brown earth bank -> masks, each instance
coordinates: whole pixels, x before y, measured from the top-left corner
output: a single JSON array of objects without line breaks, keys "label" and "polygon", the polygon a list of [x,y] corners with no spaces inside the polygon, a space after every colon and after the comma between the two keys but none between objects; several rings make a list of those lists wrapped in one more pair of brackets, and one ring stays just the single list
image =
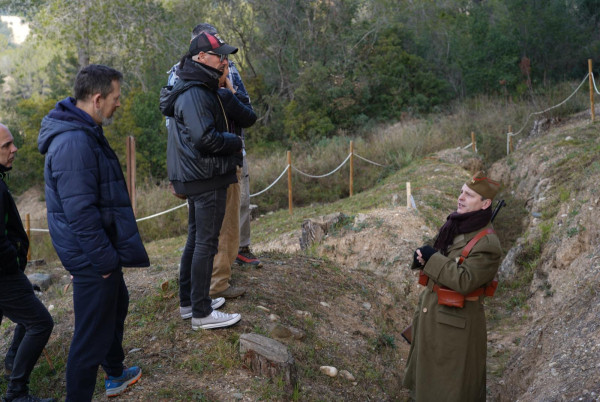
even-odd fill
[{"label": "brown earth bank", "polygon": [[[372,191],[389,193],[389,202],[355,215],[349,215],[319,243],[303,251],[299,248],[300,228],[254,246],[265,264],[262,269],[234,267],[233,285],[247,287],[246,296],[226,302],[223,311],[242,313],[242,322],[228,329],[196,332],[178,316],[177,277],[178,261],[184,241],[182,237],[148,243],[152,267],[125,271],[131,299],[124,343],[127,364],[141,365],[145,375],[119,400],[213,400],[217,401],[292,400],[408,400],[408,392],[400,387],[408,347],[399,334],[409,322],[420,290],[408,266],[414,249],[432,237],[455,204],[458,188],[482,162],[465,150],[446,150],[416,163]],[[582,115],[545,125],[545,130],[519,139],[515,152],[487,169],[489,174],[506,184],[501,194],[508,204],[495,223],[506,254],[500,273],[501,284],[496,297],[486,301],[488,320],[488,401],[519,401],[600,400],[600,270],[599,225],[600,144],[598,126]],[[48,360],[41,358],[31,379],[34,393],[64,398],[64,372],[73,323],[71,292],[68,275],[57,263],[28,270],[47,272],[55,278],[55,284],[40,295],[57,322],[46,350],[55,370],[51,371]],[[244,367],[238,352],[240,334],[256,333],[275,338],[277,326],[301,331],[303,338],[277,338],[290,349],[298,369],[298,388],[290,394],[280,381],[258,377]],[[35,212],[44,208],[39,195],[20,196],[20,206]],[[329,365],[352,373],[354,380],[323,375],[318,368]],[[414,180],[413,193],[416,209],[398,205],[405,199],[404,182]],[[0,352],[6,351],[13,326],[6,319],[0,328],[4,342]],[[102,377],[99,373],[95,400],[104,400]],[[268,225],[268,218],[262,218],[253,226]]]}]

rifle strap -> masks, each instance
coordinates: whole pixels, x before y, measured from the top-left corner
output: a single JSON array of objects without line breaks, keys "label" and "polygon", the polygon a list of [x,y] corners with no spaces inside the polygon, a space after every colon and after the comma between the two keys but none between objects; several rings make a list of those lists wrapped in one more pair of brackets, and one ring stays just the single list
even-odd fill
[{"label": "rifle strap", "polygon": [[461,265],[472,249],[478,241],[486,235],[495,233],[494,229],[490,228],[487,228],[478,233],[475,237],[473,237],[463,249],[461,253],[461,255],[458,261],[458,265]]}]

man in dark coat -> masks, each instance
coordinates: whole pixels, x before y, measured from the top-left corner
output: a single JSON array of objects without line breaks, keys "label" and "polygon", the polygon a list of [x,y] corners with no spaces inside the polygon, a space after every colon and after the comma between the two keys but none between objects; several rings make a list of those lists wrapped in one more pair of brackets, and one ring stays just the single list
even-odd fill
[{"label": "man in dark coat", "polygon": [[173,87],[169,86],[162,88],[160,99],[160,111],[170,119],[168,127],[167,160],[168,176],[176,193],[187,197],[189,209],[188,220],[188,238],[182,255],[180,267],[180,312],[190,312],[192,320],[192,329],[212,329],[226,327],[237,323],[242,317],[238,314],[227,314],[214,310],[209,293],[214,259],[218,249],[219,235],[225,213],[228,186],[237,182],[236,171],[242,164],[242,141],[240,137],[232,133],[227,118],[223,100],[218,96],[219,82],[228,61],[228,55],[237,52],[237,48],[227,44],[219,36],[203,32],[190,41],[188,53],[181,60],[178,71],[179,78]]},{"label": "man in dark coat", "polygon": [[12,166],[17,150],[12,135],[6,126],[0,124],[0,314],[0,322],[3,314],[17,324],[15,335],[11,349],[16,349],[16,353],[8,354],[5,364],[11,371],[4,401],[51,401],[55,399],[41,399],[29,394],[28,386],[30,375],[51,334],[54,323],[48,311],[34,293],[32,285],[24,273],[27,262],[29,242],[16,206],[5,181]]},{"label": "man in dark coat", "polygon": [[[214,259],[210,290],[209,294],[212,300],[212,309],[217,308],[224,303],[224,299],[231,299],[244,295],[246,288],[239,286],[231,286],[230,281],[232,273],[231,268],[239,253],[238,248],[242,234],[246,234],[241,227],[247,228],[248,243],[243,243],[249,246],[249,214],[242,216],[249,208],[249,196],[244,198],[242,188],[247,189],[249,185],[247,163],[244,149],[243,151],[243,167],[237,170],[238,181],[227,186],[226,206],[225,213],[219,236],[217,253]],[[227,118],[230,132],[236,134],[242,138],[242,149],[243,145],[243,129],[255,124],[257,117],[251,105],[250,100],[233,61],[229,59],[227,63],[222,63],[217,67],[222,73],[217,94],[222,102]],[[200,23],[192,30],[192,39],[203,33],[218,35],[216,28],[209,23]],[[173,86],[179,78],[179,62],[169,72],[168,85]],[[191,306],[181,306],[180,313],[183,318],[192,318]],[[247,219],[247,223],[240,223],[242,218]],[[171,119],[167,117],[167,128]],[[242,204],[241,200],[248,201]],[[232,81],[237,78],[237,82]],[[261,262],[256,260],[257,264]]]},{"label": "man in dark coat", "polygon": [[[425,280],[419,282],[426,285],[420,296],[418,306],[413,318],[412,339],[403,385],[411,390],[411,396],[417,401],[486,401],[486,359],[487,335],[483,301],[485,295],[493,294],[493,281],[501,261],[501,249],[499,241],[491,226],[492,201],[499,188],[499,183],[489,179],[480,172],[464,185],[458,198],[457,210],[451,214],[440,230],[433,247],[423,246],[415,251],[412,268],[422,270]],[[470,252],[465,251],[471,246]]]},{"label": "man in dark coat", "polygon": [[148,267],[149,260],[139,234],[119,160],[103,135],[103,125],[109,124],[114,112],[120,105],[121,72],[106,66],[90,65],[80,70],[75,80],[74,95],[57,103],[55,108],[43,119],[38,140],[39,151],[45,155],[45,190],[49,230],[53,244],[64,266],[73,275],[73,295],[75,327],[67,364],[67,401],[90,401],[94,391],[98,366],[102,364],[107,376],[105,383],[107,397],[118,395],[141,377],[141,369],[137,367],[124,368],[122,343],[125,319],[128,311],[129,295],[123,277],[122,267]]}]

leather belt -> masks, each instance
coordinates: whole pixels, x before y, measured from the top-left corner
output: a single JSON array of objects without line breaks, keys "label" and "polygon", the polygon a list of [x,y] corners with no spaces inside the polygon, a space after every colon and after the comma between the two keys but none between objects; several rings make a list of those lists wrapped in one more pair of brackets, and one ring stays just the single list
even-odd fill
[{"label": "leather belt", "polygon": [[[485,294],[485,288],[481,287],[483,288],[479,288],[472,292],[464,296],[466,301],[467,300],[472,301],[477,301],[481,295]],[[433,291],[437,292],[438,294],[440,289],[444,289],[445,291],[449,291],[460,294],[461,293],[459,293],[448,288],[442,287],[436,284],[433,285]]]},{"label": "leather belt", "polygon": [[448,288],[444,287],[434,284],[432,290],[436,292],[438,297],[438,304],[443,305],[462,308],[465,300],[470,301],[478,301],[480,296],[485,293],[485,288],[479,288],[465,296],[460,293]]}]

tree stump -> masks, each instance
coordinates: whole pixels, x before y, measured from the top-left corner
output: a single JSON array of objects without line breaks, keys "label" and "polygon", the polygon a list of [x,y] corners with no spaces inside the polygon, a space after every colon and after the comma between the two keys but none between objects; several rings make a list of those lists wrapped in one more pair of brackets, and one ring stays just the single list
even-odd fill
[{"label": "tree stump", "polygon": [[242,334],[240,337],[240,353],[244,366],[252,371],[257,375],[273,379],[280,378],[284,381],[285,392],[292,394],[297,383],[297,372],[294,359],[286,346],[277,341],[261,335],[255,334]]},{"label": "tree stump", "polygon": [[321,242],[328,233],[346,217],[343,213],[339,212],[323,216],[317,219],[307,219],[302,222],[302,235],[300,239],[300,246],[302,250],[305,250],[313,244]]}]

